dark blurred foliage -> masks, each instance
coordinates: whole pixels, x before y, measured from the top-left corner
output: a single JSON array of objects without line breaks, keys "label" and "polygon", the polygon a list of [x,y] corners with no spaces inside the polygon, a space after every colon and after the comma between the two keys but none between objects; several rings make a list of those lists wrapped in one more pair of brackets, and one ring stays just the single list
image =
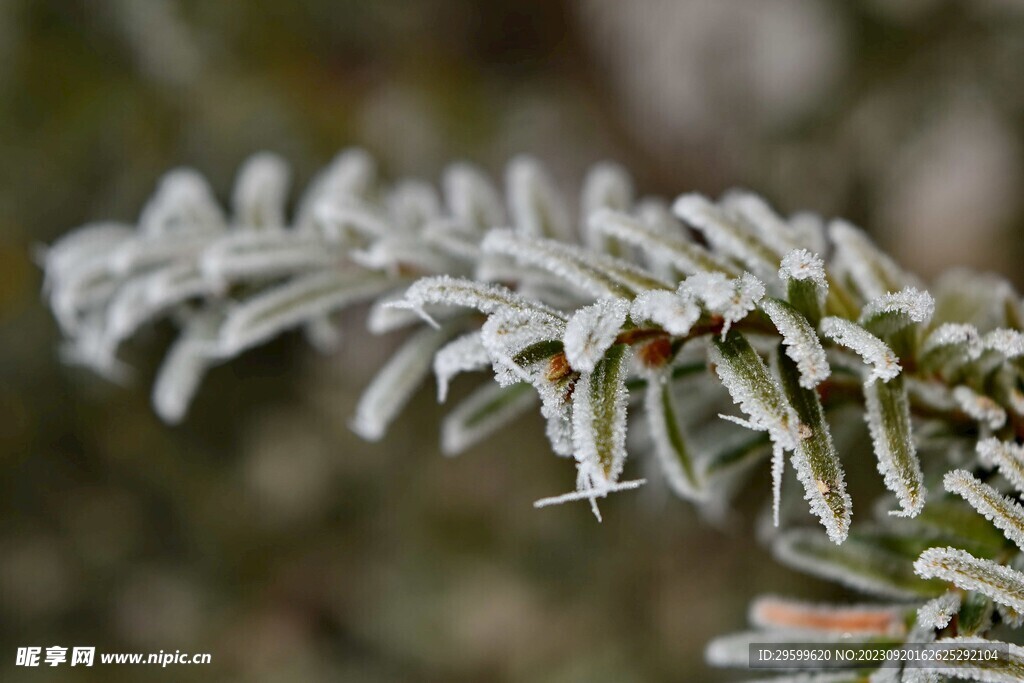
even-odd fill
[{"label": "dark blurred foliage", "polygon": [[[708,679],[700,653],[707,638],[742,625],[747,600],[763,590],[836,599],[842,592],[776,567],[754,540],[754,521],[763,510],[768,472],[758,474],[734,519],[713,525],[655,488],[608,501],[602,526],[581,506],[534,512],[529,501],[567,489],[572,467],[551,456],[534,420],[457,460],[444,460],[435,446],[439,413],[428,388],[384,443],[363,444],[345,428],[359,389],[391,345],[368,339],[353,315],[344,351],[318,358],[295,339],[282,339],[212,373],[184,427],[168,429],[151,415],[147,386],[170,331],[158,328],[128,351],[138,375],[130,387],[116,387],[58,362],[56,329],[39,299],[40,277],[30,260],[32,248],[91,218],[132,219],[162,172],[179,164],[201,168],[223,197],[238,163],[254,150],[273,149],[293,161],[299,186],[341,147],[360,144],[378,155],[387,174],[436,176],[447,160],[465,156],[496,172],[513,152],[535,152],[570,189],[588,163],[610,156],[633,168],[642,192],[719,191],[735,183],[759,189],[785,211],[808,208],[859,220],[909,263],[929,275],[953,262],[996,268],[1022,282],[1014,267],[1020,254],[1024,15],[1020,2],[746,0],[661,2],[507,0],[170,2],[161,0],[3,0],[0,4],[0,370],[0,654],[3,680],[65,680],[70,670],[29,671],[12,668],[17,645],[94,645],[105,651],[209,651],[214,666],[165,669],[99,667],[74,673],[76,680],[441,681],[627,681]],[[881,489],[865,459],[853,483],[871,494]]]}]

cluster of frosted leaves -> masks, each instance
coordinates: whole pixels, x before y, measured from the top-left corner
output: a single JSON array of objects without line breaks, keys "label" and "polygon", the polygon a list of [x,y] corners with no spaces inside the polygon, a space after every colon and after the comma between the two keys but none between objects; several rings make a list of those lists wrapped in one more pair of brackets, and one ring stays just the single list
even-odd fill
[{"label": "cluster of frosted leaves", "polygon": [[803,529],[784,532],[774,539],[774,555],[784,564],[820,578],[838,582],[876,601],[849,605],[812,604],[776,597],[759,598],[750,610],[751,630],[715,639],[708,647],[707,658],[715,666],[746,667],[749,643],[819,643],[890,645],[933,643],[973,643],[1006,645],[1008,654],[988,664],[966,661],[950,662],[937,669],[891,668],[842,674],[805,669],[798,677],[771,679],[781,681],[938,681],[943,680],[1024,681],[1024,648],[992,639],[993,630],[1024,626],[1024,505],[1024,446],[992,436],[977,441],[974,459],[940,477],[942,490],[914,519],[896,522],[879,507],[876,523],[853,532],[844,544],[838,547]]},{"label": "cluster of frosted leaves", "polygon": [[[383,183],[370,156],[354,149],[338,155],[289,210],[288,167],[273,154],[256,155],[241,168],[226,212],[198,173],[182,169],[168,174],[134,225],[90,223],[41,251],[46,295],[65,337],[64,357],[118,380],[128,373],[118,355],[123,343],[154,321],[170,320],[180,331],[153,385],[154,409],[168,422],[180,421],[208,369],[284,333],[299,329],[316,348],[330,350],[340,341],[339,312],[353,304],[368,304],[367,328],[374,334],[407,331],[407,338],[363,393],[350,426],[366,439],[379,439],[420,385],[434,373],[440,401],[463,373],[491,374],[452,409],[441,427],[443,451],[458,454],[538,406],[554,453],[571,460],[577,470],[574,491],[538,501],[537,507],[583,499],[599,517],[597,500],[655,477],[711,514],[720,513],[743,476],[770,454],[775,526],[791,507],[782,489],[788,462],[800,484],[807,507],[826,532],[796,527],[769,534],[781,562],[893,603],[836,607],[767,600],[754,605],[754,632],[716,641],[708,652],[712,662],[730,664],[743,642],[800,637],[911,639],[983,638],[998,623],[1018,625],[1024,614],[1024,510],[1019,503],[1024,476],[1024,448],[1016,442],[1024,416],[1024,317],[1017,292],[1000,279],[956,270],[939,279],[929,293],[856,228],[843,221],[825,222],[806,214],[783,218],[755,194],[733,191],[716,201],[691,193],[670,201],[635,196],[628,174],[613,164],[598,164],[585,178],[578,202],[567,201],[540,163],[525,157],[509,162],[503,193],[485,173],[464,162],[447,168],[438,187],[418,180]],[[886,494],[873,522],[851,530],[852,509],[841,458],[858,457],[865,449],[843,441],[842,416],[849,406],[863,417]],[[950,677],[1016,681],[1021,653],[1014,649],[1009,672],[960,670]],[[639,463],[641,476],[627,477],[627,451],[652,455]],[[627,431],[634,401],[642,414]]]},{"label": "cluster of frosted leaves", "polygon": [[[891,668],[839,672],[807,665],[797,674],[769,679],[773,681],[861,681],[868,683],[887,681],[941,681],[962,680],[1007,682],[1024,680],[1024,647],[991,638],[992,631],[1001,625],[1020,628],[1024,611],[1024,578],[1021,549],[1024,538],[1024,510],[1019,503],[1020,487],[1009,497],[967,470],[954,470],[943,477],[946,496],[932,501],[914,519],[895,521],[880,508],[877,523],[859,528],[841,547],[828,543],[815,533],[800,529],[784,531],[774,540],[773,551],[778,561],[825,580],[841,583],[869,599],[843,604],[805,602],[771,595],[756,599],[750,609],[751,630],[720,637],[709,644],[706,655],[712,666],[746,668],[751,643],[809,643],[884,646],[963,643],[1006,646],[1006,654],[989,663],[965,660],[949,661],[940,669]],[[992,438],[979,444],[980,461],[1012,480],[1024,462],[1021,447]]]},{"label": "cluster of frosted leaves", "polygon": [[[625,480],[627,443],[640,439],[658,473],[677,494],[702,505],[719,505],[748,466],[770,451],[776,522],[779,517],[787,461],[795,472],[810,510],[836,544],[849,535],[852,507],[829,421],[834,405],[862,402],[879,470],[901,516],[920,514],[927,492],[913,431],[915,421],[959,422],[986,436],[1009,428],[1024,407],[1019,378],[1024,350],[1017,296],[1008,286],[962,276],[933,297],[853,226],[801,214],[786,219],[754,194],[733,190],[716,201],[691,193],[670,201],[636,196],[627,173],[613,164],[599,164],[586,176],[577,202],[566,200],[542,165],[524,156],[509,162],[502,191],[488,175],[464,162],[447,168],[438,187],[416,179],[384,183],[367,153],[344,151],[314,180],[289,213],[289,169],[270,153],[254,156],[240,171],[226,212],[200,175],[185,169],[167,174],[135,225],[100,223],[79,228],[42,252],[46,294],[66,339],[64,355],[118,380],[128,372],[117,355],[123,343],[153,321],[169,318],[181,331],[155,381],[153,402],[162,419],[180,421],[207,369],[290,330],[301,330],[317,348],[329,349],[340,341],[339,312],[352,304],[369,303],[368,328],[376,335],[409,329],[407,339],[363,394],[350,425],[359,435],[378,440],[432,370],[442,401],[461,373],[489,371],[494,375],[455,407],[440,430],[445,452],[460,453],[538,404],[554,451],[575,461],[576,490],[541,502],[594,501],[617,489],[637,487],[642,479]],[[725,390],[695,397],[695,375],[715,377]],[[635,397],[643,411],[627,440],[627,413]],[[709,425],[709,406],[730,423],[726,435]],[[735,424],[759,434],[737,438]]]}]

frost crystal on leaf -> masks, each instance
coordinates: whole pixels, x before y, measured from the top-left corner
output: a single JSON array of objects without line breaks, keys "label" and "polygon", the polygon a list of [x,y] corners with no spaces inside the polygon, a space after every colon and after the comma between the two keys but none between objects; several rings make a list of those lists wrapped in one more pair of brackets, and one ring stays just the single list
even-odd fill
[{"label": "frost crystal on leaf", "polygon": [[878,463],[878,470],[883,476],[887,488],[895,493],[902,510],[890,514],[913,517],[919,514],[924,504],[925,492],[922,473],[911,433],[909,402],[901,377],[886,382],[868,381],[864,386],[866,409],[866,418]]},{"label": "frost crystal on leaf", "polygon": [[1005,410],[990,397],[978,393],[963,384],[952,389],[952,395],[962,410],[970,417],[992,430],[1000,429],[1006,423],[1007,415]]},{"label": "frost crystal on leaf", "polygon": [[453,340],[437,351],[433,363],[433,368],[437,383],[438,401],[443,403],[446,399],[450,380],[459,373],[487,368],[491,365],[490,358],[482,342],[480,332],[473,332]]},{"label": "frost crystal on leaf", "polygon": [[511,257],[521,264],[540,268],[558,277],[584,294],[595,298],[608,297],[631,297],[636,293],[649,289],[673,289],[672,284],[629,262],[558,241],[525,236],[508,230],[491,230],[483,241],[482,248],[485,253],[502,255]]},{"label": "frost crystal on leaf", "polygon": [[411,309],[424,315],[424,307],[429,304],[441,304],[473,308],[485,314],[491,314],[503,308],[521,311],[535,311],[553,317],[565,319],[563,314],[539,302],[533,301],[519,295],[505,287],[447,276],[423,277],[411,285],[406,292],[403,301],[392,303],[394,307]]},{"label": "frost crystal on leaf", "polygon": [[933,315],[935,308],[935,300],[928,292],[919,290],[913,287],[908,287],[897,292],[890,292],[870,300],[863,308],[859,321],[861,325],[868,326],[879,324],[883,329],[894,325],[900,327],[910,323],[926,323]]},{"label": "frost crystal on leaf", "polygon": [[[961,659],[954,658],[942,664],[943,681],[953,678],[978,681],[984,683],[1018,683],[1024,679],[1024,649],[1016,644],[980,638],[975,636],[964,636],[942,638],[939,642],[955,647],[961,644],[976,648],[980,646],[995,646],[1004,648],[1004,654],[1000,655],[996,664],[979,662],[969,656]],[[908,681],[908,683],[933,683],[937,678],[930,680],[923,680]],[[1008,609],[1002,605],[996,605],[1002,616]],[[905,674],[915,671],[927,673],[927,669],[907,669]],[[1012,619],[1003,618],[1005,622],[1010,623]]]},{"label": "frost crystal on leaf", "polygon": [[799,422],[792,408],[787,402],[777,381],[773,378],[762,360],[742,335],[731,333],[716,341],[710,349],[711,360],[720,379],[734,401],[750,419],[744,420],[729,416],[723,417],[754,430],[767,432],[773,444],[772,476],[773,480],[773,515],[776,526],[778,521],[785,450],[795,450],[799,441]]},{"label": "frost crystal on leaf", "polygon": [[962,497],[983,516],[990,521],[1020,548],[1024,550],[1024,507],[1015,501],[1002,495],[993,488],[977,479],[967,470],[953,470],[944,475],[943,484],[945,489]]},{"label": "frost crystal on leaf", "polygon": [[850,349],[856,353],[867,363],[872,366],[871,380],[889,381],[899,375],[901,367],[895,354],[886,343],[857,324],[843,318],[828,317],[821,320],[820,329],[822,334],[836,343]]},{"label": "frost crystal on leaf", "polygon": [[764,284],[750,273],[743,273],[739,278],[729,279],[724,274],[717,273],[698,273],[686,279],[681,286],[681,290],[690,292],[696,299],[700,300],[711,313],[721,316],[724,320],[722,336],[727,334],[732,324],[741,320],[754,310],[765,294]]},{"label": "frost crystal on leaf", "polygon": [[765,278],[772,276],[777,271],[780,256],[725,211],[704,197],[698,194],[687,194],[677,198],[672,207],[675,214],[702,233],[709,244],[716,250],[734,258],[756,274]]},{"label": "frost crystal on leaf", "polygon": [[1024,611],[1024,574],[990,560],[978,558],[963,550],[950,547],[925,549],[914,563],[914,571],[924,578],[936,578],[950,582],[964,590],[980,592],[995,601],[1019,611]]},{"label": "frost crystal on leaf", "polygon": [[644,292],[637,296],[632,303],[629,314],[635,324],[641,324],[645,321],[650,321],[659,325],[672,335],[683,336],[689,333],[692,327],[700,318],[701,310],[690,290],[682,286],[676,293],[659,290],[652,290]]},{"label": "frost crystal on leaf", "polygon": [[792,410],[784,398],[781,388],[768,370],[763,361],[740,334],[730,333],[721,340],[716,340],[709,350],[711,360],[717,374],[733,400],[749,418],[747,425],[752,429],[768,432],[772,439],[786,450],[794,449],[799,439]]},{"label": "frost crystal on leaf", "polygon": [[988,467],[997,467],[1000,473],[1019,491],[1024,492],[1024,446],[1011,442],[1003,442],[996,438],[991,437],[981,440],[977,445],[977,451],[980,461]]},{"label": "frost crystal on leaf", "polygon": [[977,359],[984,350],[980,334],[975,326],[969,324],[951,323],[944,323],[933,330],[927,337],[922,346],[922,353],[928,353],[946,347],[962,347],[965,354],[971,360]]},{"label": "frost crystal on leaf", "polygon": [[627,345],[619,344],[611,347],[592,372],[583,373],[576,385],[572,397],[573,444],[581,475],[590,487],[599,488],[616,482],[625,462],[626,406],[627,392],[625,386],[625,378],[630,350]]},{"label": "frost crystal on leaf", "polygon": [[[667,263],[684,273],[692,274],[703,271],[713,271],[733,275],[736,269],[721,262],[702,246],[684,239],[682,229],[676,232],[650,227],[655,223],[654,219],[645,220],[624,213],[605,209],[599,209],[588,216],[587,223],[588,232],[602,235],[639,248],[647,254],[648,259],[655,263]],[[650,208],[647,213],[655,213]]]},{"label": "frost crystal on leaf", "polygon": [[1007,329],[996,329],[986,334],[982,341],[985,348],[995,351],[1010,359],[1017,358],[1024,355],[1024,333],[1015,330]]},{"label": "frost crystal on leaf", "polygon": [[806,249],[798,249],[788,252],[781,262],[778,276],[785,282],[792,280],[802,281],[809,280],[822,289],[827,286],[823,260],[819,257]]},{"label": "frost crystal on leaf", "polygon": [[800,373],[800,385],[806,389],[813,389],[830,375],[830,368],[823,348],[815,331],[805,317],[785,302],[770,297],[761,301],[761,308],[769,317],[782,336],[787,355],[796,363]]},{"label": "frost crystal on leaf", "polygon": [[534,502],[534,507],[538,509],[555,505],[584,500],[590,501],[592,510],[598,521],[602,519],[596,503],[597,499],[606,497],[611,493],[637,489],[645,484],[646,480],[640,479],[611,484],[607,484],[591,488],[584,488],[580,490],[556,496],[540,499]]},{"label": "frost crystal on leaf", "polygon": [[949,624],[953,616],[959,612],[962,600],[959,594],[955,592],[950,592],[927,602],[917,610],[917,621],[924,627],[932,629],[943,629]]},{"label": "frost crystal on leaf", "polygon": [[592,305],[579,309],[568,321],[563,339],[565,353],[571,367],[582,372],[591,372],[607,350],[614,342],[630,310],[630,302],[625,299],[602,299]]},{"label": "frost crystal on leaf", "polygon": [[810,511],[818,517],[832,541],[838,544],[846,540],[852,513],[850,496],[847,492],[843,470],[836,453],[827,421],[819,397],[813,388],[803,387],[799,367],[789,356],[776,354],[774,358],[784,391],[800,424],[798,431],[799,439],[791,460],[799,480],[803,484]]},{"label": "frost crystal on leaf", "polygon": [[[551,402],[562,403],[562,387],[553,388],[572,372],[566,360],[564,370],[554,374],[550,359],[559,355],[565,361],[561,339],[564,334],[565,324],[559,319],[534,312],[507,309],[491,315],[481,328],[481,340],[491,359],[497,382],[506,386],[521,381],[531,382],[540,390],[546,406]],[[547,395],[549,389],[556,393]]]}]

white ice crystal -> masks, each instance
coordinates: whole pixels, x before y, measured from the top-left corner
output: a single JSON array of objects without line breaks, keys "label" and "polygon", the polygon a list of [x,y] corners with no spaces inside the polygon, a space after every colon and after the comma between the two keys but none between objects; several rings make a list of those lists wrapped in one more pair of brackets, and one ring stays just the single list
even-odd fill
[{"label": "white ice crystal", "polygon": [[968,359],[975,360],[982,354],[984,347],[980,334],[974,325],[957,323],[944,323],[933,330],[925,339],[922,346],[922,352],[927,353],[946,347],[960,347]]},{"label": "white ice crystal", "polygon": [[645,321],[651,321],[659,325],[672,335],[685,336],[701,316],[701,310],[690,290],[682,286],[676,293],[660,290],[650,290],[642,293],[633,300],[629,315],[636,324],[641,324]]},{"label": "white ice crystal", "polygon": [[602,485],[590,488],[585,488],[569,493],[537,500],[533,504],[536,509],[572,502],[586,500],[590,501],[592,510],[596,518],[601,522],[601,515],[596,503],[597,499],[604,498],[611,493],[637,489],[645,484],[646,480],[641,479]]},{"label": "white ice crystal", "polygon": [[999,429],[1006,423],[1007,417],[1006,411],[990,397],[976,392],[963,384],[952,389],[952,394],[961,409],[969,416],[991,430]]},{"label": "white ice crystal", "polygon": [[506,386],[521,381],[536,383],[538,379],[532,369],[523,367],[516,359],[519,354],[531,346],[546,342],[554,342],[561,339],[565,332],[565,323],[560,319],[533,311],[526,311],[508,308],[491,314],[481,328],[481,341],[487,352],[493,365],[497,382]]},{"label": "white ice crystal", "polygon": [[760,280],[749,273],[743,273],[739,278],[731,279],[720,273],[708,273],[702,272],[687,278],[681,286],[683,290],[689,292],[712,313],[721,316],[724,321],[722,333],[723,339],[733,324],[741,320],[754,310],[765,294],[764,284]]},{"label": "white ice crystal", "polygon": [[961,596],[955,592],[947,592],[941,596],[928,601],[917,610],[917,622],[926,628],[935,629],[942,629],[948,626],[953,616],[959,612],[961,605]]},{"label": "white ice crystal", "polygon": [[827,288],[827,284],[823,259],[806,249],[796,249],[786,254],[782,259],[778,273],[780,278],[785,282],[792,280],[813,282],[816,286],[822,289]]},{"label": "white ice crystal", "polygon": [[1024,356],[1024,334],[1016,330],[1006,329],[1000,329],[992,330],[983,337],[982,342],[985,348],[995,351],[1010,359],[1016,358]]},{"label": "white ice crystal", "polygon": [[961,496],[975,509],[1004,533],[1006,537],[1024,549],[1024,507],[1014,500],[1004,496],[987,484],[983,483],[966,470],[954,470],[944,474],[943,485],[947,491]]},{"label": "white ice crystal", "polygon": [[760,277],[767,278],[773,275],[777,271],[780,255],[774,252],[724,211],[706,198],[698,194],[685,194],[676,199],[673,205],[674,213],[703,234],[708,243],[716,250],[737,260]]},{"label": "white ice crystal", "polygon": [[761,301],[761,308],[769,317],[782,336],[786,354],[796,363],[800,373],[800,385],[806,389],[813,389],[830,376],[831,371],[823,348],[815,331],[802,315],[786,303],[773,298],[767,298]]},{"label": "white ice crystal", "polygon": [[782,389],[759,357],[742,337],[734,336],[710,347],[710,357],[716,372],[732,399],[748,417],[746,420],[726,415],[719,416],[754,430],[767,432],[773,444],[772,466],[773,488],[773,518],[778,525],[785,452],[796,449],[799,441],[799,422],[793,410],[784,397]]},{"label": "white ice crystal", "polygon": [[1018,491],[1024,492],[1024,446],[1013,442],[1004,442],[994,437],[979,440],[977,447],[977,451],[980,461],[988,467],[997,467],[1000,473],[1012,484],[1016,487]]},{"label": "white ice crystal", "polygon": [[541,303],[527,299],[502,286],[442,275],[422,278],[411,285],[406,292],[403,300],[391,304],[392,307],[411,309],[425,316],[424,307],[431,303],[473,308],[485,314],[491,314],[503,308],[524,311],[537,311],[553,317],[565,319],[563,314]]},{"label": "white ice crystal", "polygon": [[991,560],[978,558],[963,550],[951,547],[933,547],[924,551],[914,563],[914,570],[920,576],[927,579],[934,578],[949,582],[964,590],[976,591],[985,595],[997,602],[1019,611],[1024,611],[1024,574]]},{"label": "white ice crystal", "polygon": [[487,351],[482,342],[480,332],[473,332],[462,336],[448,343],[436,352],[434,359],[433,368],[437,383],[438,402],[444,402],[447,396],[449,384],[452,378],[461,373],[487,368],[491,365],[490,358]]},{"label": "white ice crystal", "polygon": [[567,458],[572,457],[574,453],[572,434],[571,402],[566,401],[560,410],[549,410],[547,414],[543,415],[545,419],[545,434],[555,454]]},{"label": "white ice crystal", "polygon": [[932,316],[935,309],[935,300],[927,291],[923,291],[913,287],[908,287],[896,292],[888,292],[872,299],[865,305],[861,313],[860,320],[861,324],[883,314],[893,314],[904,316],[914,323],[926,323]]},{"label": "white ice crystal", "polygon": [[630,309],[630,302],[625,299],[602,299],[593,304],[579,309],[568,321],[563,339],[565,353],[571,367],[582,372],[592,371],[607,349],[613,344],[625,321]]},{"label": "white ice crystal", "polygon": [[888,381],[899,375],[901,368],[898,358],[886,343],[857,324],[843,318],[835,317],[828,317],[821,320],[820,330],[823,335],[836,343],[857,353],[872,368],[870,379]]},{"label": "white ice crystal", "polygon": [[627,296],[652,288],[663,289],[674,289],[672,284],[630,262],[601,254],[559,241],[528,236],[508,230],[491,230],[482,243],[484,253],[508,256],[523,265],[540,268],[558,277],[584,294],[595,298]]},{"label": "white ice crystal", "polygon": [[624,384],[630,352],[629,347],[618,345],[618,352],[604,357],[599,365],[592,371],[583,373],[577,382],[572,395],[572,414],[574,454],[580,466],[580,473],[596,485],[612,484],[617,481],[625,462],[626,406],[628,395]]},{"label": "white ice crystal", "polygon": [[[723,263],[702,246],[685,239],[682,229],[672,231],[665,227],[657,228],[658,220],[654,209],[647,209],[648,218],[632,216],[626,213],[600,208],[588,215],[587,222],[588,234],[598,234],[640,248],[652,263],[667,263],[684,273],[692,274],[703,271],[716,271],[731,275],[735,269]],[[674,220],[670,213],[666,218]]]},{"label": "white ice crystal", "polygon": [[737,423],[755,430],[768,432],[774,441],[787,450],[794,449],[799,439],[791,409],[782,397],[782,390],[759,358],[760,367],[753,376],[749,373],[750,368],[732,361],[716,345],[709,348],[710,359],[717,374],[733,400],[747,416],[748,420],[732,419]]},{"label": "white ice crystal", "polygon": [[924,494],[923,477],[911,432],[908,396],[899,381],[879,382],[869,380],[864,385],[866,419],[877,460],[878,472],[883,475],[886,487],[895,494],[901,509],[889,514],[913,517],[919,514],[924,504]]}]

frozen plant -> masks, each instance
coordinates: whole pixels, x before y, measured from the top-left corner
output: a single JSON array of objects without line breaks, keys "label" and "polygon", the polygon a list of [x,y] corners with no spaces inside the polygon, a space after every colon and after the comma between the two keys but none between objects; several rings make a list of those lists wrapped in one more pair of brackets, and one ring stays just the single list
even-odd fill
[{"label": "frozen plant", "polygon": [[[642,487],[627,455],[626,428],[645,431],[651,458],[670,490],[705,510],[722,510],[741,478],[769,458],[775,531],[768,539],[779,561],[878,599],[877,603],[817,605],[776,597],[757,600],[750,614],[754,630],[714,641],[707,652],[713,664],[745,665],[747,643],[845,639],[898,643],[986,639],[1000,623],[1017,628],[1024,619],[1024,347],[1022,302],[1009,285],[966,287],[939,281],[932,294],[849,222],[779,216],[764,200],[748,192],[731,191],[717,201],[693,193],[669,200],[637,196],[626,171],[609,163],[587,174],[578,202],[567,200],[538,161],[521,157],[510,162],[502,192],[486,174],[465,162],[449,167],[438,186],[418,180],[384,183],[367,153],[344,151],[314,181],[288,217],[288,166],[272,154],[257,155],[241,169],[226,212],[200,175],[187,169],[168,173],[134,225],[103,222],[83,226],[40,252],[46,296],[66,340],[62,355],[118,381],[127,374],[118,349],[145,325],[167,318],[181,329],[154,382],[153,405],[165,422],[181,421],[207,370],[281,334],[299,330],[319,349],[339,343],[338,312],[354,304],[369,304],[368,327],[373,334],[407,331],[406,340],[363,393],[350,426],[365,439],[380,439],[422,382],[434,373],[441,402],[459,374],[484,374],[480,386],[450,412],[441,426],[443,451],[458,454],[538,406],[553,451],[576,467],[573,489],[536,502],[536,507],[585,500],[600,520],[598,502],[612,493]],[[862,466],[868,453],[889,492],[855,519],[844,468]],[[998,666],[959,661],[942,676],[985,681],[1021,680],[1024,654],[1013,645]],[[783,482],[788,463],[802,487],[801,497],[824,531],[795,522]],[[735,438],[697,439],[709,409],[726,420]],[[861,445],[832,436],[837,422],[867,422]],[[921,672],[886,669],[871,680],[917,680]],[[720,392],[694,391],[706,377],[718,381]],[[834,673],[798,678],[810,681],[837,680]]]}]

